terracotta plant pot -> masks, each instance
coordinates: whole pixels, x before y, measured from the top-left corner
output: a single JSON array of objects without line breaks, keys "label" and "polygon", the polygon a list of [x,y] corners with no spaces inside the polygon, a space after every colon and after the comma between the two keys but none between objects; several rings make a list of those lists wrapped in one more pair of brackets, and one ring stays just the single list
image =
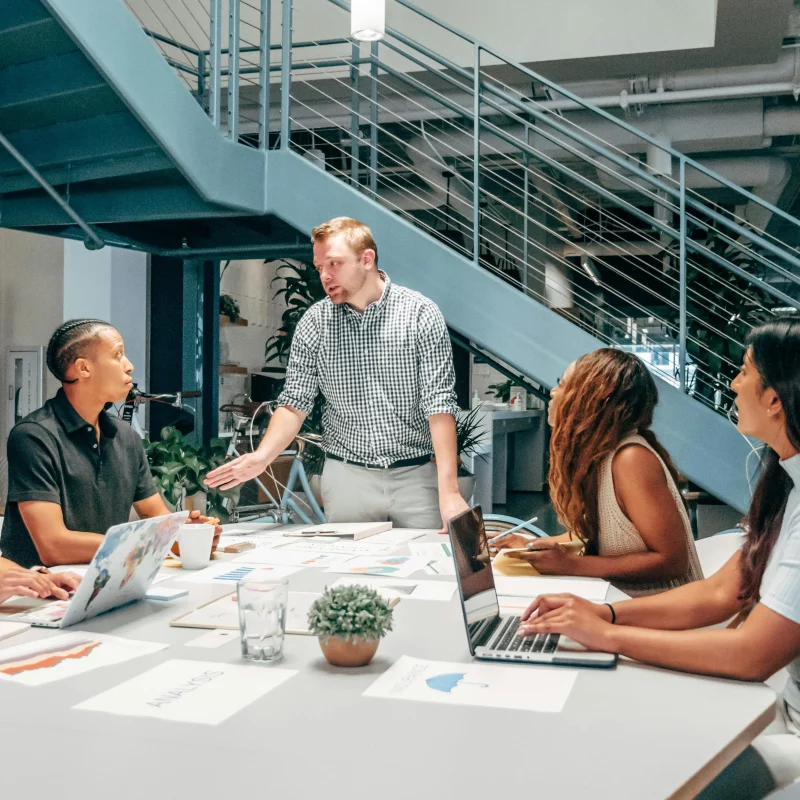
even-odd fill
[{"label": "terracotta plant pot", "polygon": [[345,639],[335,636],[319,637],[320,646],[327,661],[334,666],[347,667],[355,667],[364,666],[370,663],[374,656],[379,644],[380,639],[368,640],[359,639],[356,643],[350,639]]}]

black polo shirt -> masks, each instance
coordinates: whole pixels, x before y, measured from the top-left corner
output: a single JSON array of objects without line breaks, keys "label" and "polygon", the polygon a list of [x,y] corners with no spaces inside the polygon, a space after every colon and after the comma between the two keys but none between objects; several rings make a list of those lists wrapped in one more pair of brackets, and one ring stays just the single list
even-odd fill
[{"label": "black polo shirt", "polygon": [[99,415],[100,441],[92,426],[80,417],[61,389],[57,396],[19,422],[11,431],[8,442],[8,496],[0,544],[2,555],[26,568],[42,562],[19,511],[18,502],[44,501],[60,504],[66,529],[105,534],[108,527],[128,521],[132,504],[156,493],[142,441],[128,424],[104,412]]}]

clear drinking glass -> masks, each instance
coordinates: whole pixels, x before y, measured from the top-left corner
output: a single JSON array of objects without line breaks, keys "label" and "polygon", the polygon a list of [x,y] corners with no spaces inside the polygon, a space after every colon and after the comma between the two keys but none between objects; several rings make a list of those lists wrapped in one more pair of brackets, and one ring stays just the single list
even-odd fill
[{"label": "clear drinking glass", "polygon": [[282,658],[286,613],[288,598],[288,581],[284,579],[267,580],[243,579],[237,583],[238,607],[242,654],[245,659],[266,662],[273,662]]}]

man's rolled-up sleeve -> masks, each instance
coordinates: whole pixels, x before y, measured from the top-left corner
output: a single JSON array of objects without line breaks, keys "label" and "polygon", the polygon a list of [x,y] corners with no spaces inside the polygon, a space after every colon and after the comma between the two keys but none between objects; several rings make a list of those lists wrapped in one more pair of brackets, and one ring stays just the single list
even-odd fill
[{"label": "man's rolled-up sleeve", "polygon": [[49,434],[35,423],[23,422],[13,428],[9,436],[7,449],[8,461],[8,502],[40,501],[61,504],[61,488],[63,483],[59,461],[54,444]]},{"label": "man's rolled-up sleeve", "polygon": [[430,417],[436,414],[450,414],[456,418],[459,410],[455,390],[455,376],[451,343],[446,324],[438,307],[432,303],[422,308],[418,337],[420,401],[420,406],[425,416]]},{"label": "man's rolled-up sleeve", "polygon": [[295,330],[292,342],[284,387],[277,401],[280,406],[290,406],[310,416],[319,390],[319,380],[317,358],[319,343],[319,328],[312,312],[308,311],[300,320]]}]

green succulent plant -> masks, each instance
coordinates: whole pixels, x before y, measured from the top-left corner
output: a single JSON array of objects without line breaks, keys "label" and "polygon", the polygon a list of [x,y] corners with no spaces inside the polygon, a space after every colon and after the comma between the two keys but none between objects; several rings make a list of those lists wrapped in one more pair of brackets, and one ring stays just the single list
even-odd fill
[{"label": "green succulent plant", "polygon": [[330,587],[312,605],[308,616],[309,628],[314,635],[326,640],[332,635],[356,643],[360,640],[371,641],[382,638],[388,632],[392,630],[393,618],[393,610],[377,591],[369,587],[361,585],[346,585],[348,586]]}]

